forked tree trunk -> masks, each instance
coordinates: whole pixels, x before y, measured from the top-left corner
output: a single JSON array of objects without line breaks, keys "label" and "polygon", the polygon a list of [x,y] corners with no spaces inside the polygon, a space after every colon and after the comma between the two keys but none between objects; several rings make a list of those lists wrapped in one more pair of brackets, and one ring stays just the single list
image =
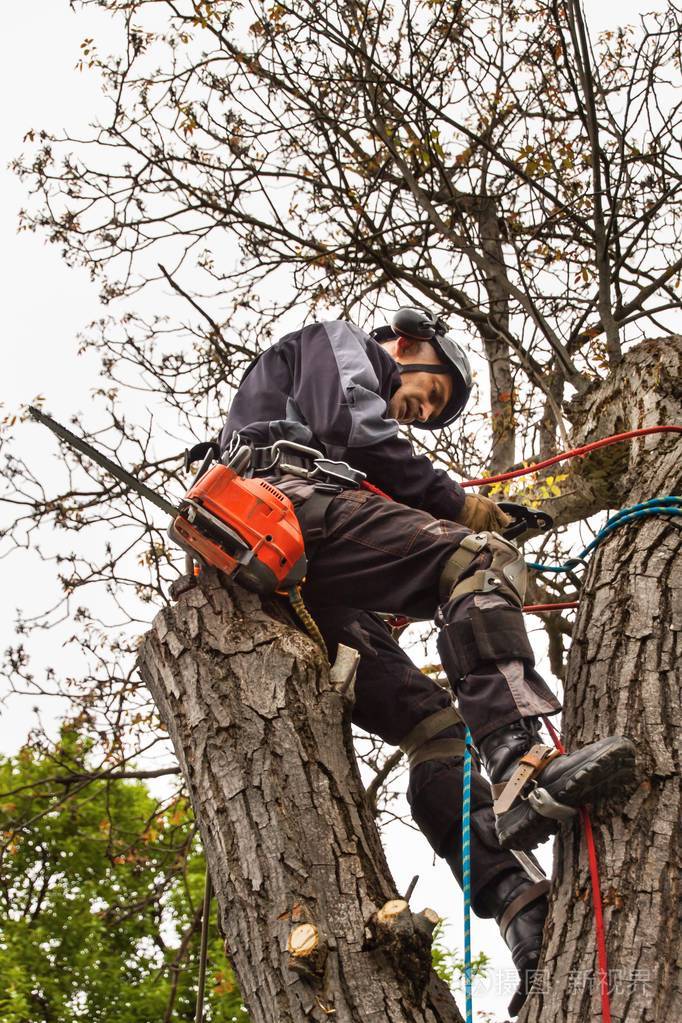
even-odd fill
[{"label": "forked tree trunk", "polygon": [[445,985],[430,968],[431,916],[411,913],[398,899],[351,751],[347,676],[333,680],[314,645],[291,625],[263,609],[259,599],[213,573],[202,573],[200,584],[182,595],[172,609],[159,613],[140,650],[140,668],[171,738],[191,794],[217,897],[223,933],[253,1023],[296,1023],[329,1020],[339,1023],[461,1023],[461,1017]]},{"label": "forked tree trunk", "polygon": [[[619,529],[593,556],[582,592],[568,665],[564,723],[568,746],[621,732],[637,744],[638,785],[629,797],[592,813],[599,858],[609,963],[613,1023],[664,1023],[679,1018],[682,1005],[680,911],[680,726],[682,722],[682,520],[656,517]],[[588,1021],[601,1018],[592,906],[585,842],[578,824],[564,830],[555,847],[555,884],[547,931],[541,995],[530,1000],[519,1023]],[[682,338],[648,342],[629,353],[614,376],[581,398],[574,408],[580,442],[626,430],[653,425],[682,423]],[[652,497],[682,493],[682,436],[644,438],[578,468],[593,495],[601,496],[605,507],[628,506]]]}]

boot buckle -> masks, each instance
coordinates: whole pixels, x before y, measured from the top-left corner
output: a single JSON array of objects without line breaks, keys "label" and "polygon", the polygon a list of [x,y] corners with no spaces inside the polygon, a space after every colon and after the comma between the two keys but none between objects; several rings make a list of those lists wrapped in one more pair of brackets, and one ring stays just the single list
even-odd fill
[{"label": "boot buckle", "polygon": [[523,794],[528,792],[529,783],[535,784],[535,776],[541,772],[548,762],[556,756],[560,755],[558,751],[542,743],[537,743],[521,757],[516,769],[506,783],[501,783],[493,786],[493,792],[495,796],[494,811],[497,816],[507,811],[519,797],[524,798]]}]

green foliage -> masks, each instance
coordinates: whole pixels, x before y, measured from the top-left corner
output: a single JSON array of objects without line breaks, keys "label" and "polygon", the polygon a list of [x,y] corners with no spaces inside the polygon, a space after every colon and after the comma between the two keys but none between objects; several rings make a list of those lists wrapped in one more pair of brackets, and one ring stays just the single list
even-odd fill
[{"label": "green foliage", "polygon": [[[448,986],[452,990],[459,990],[464,984],[465,965],[463,961],[459,959],[457,951],[448,949],[444,942],[443,929],[445,921],[441,919],[434,932],[432,947],[432,964],[436,973]],[[489,959],[485,952],[481,951],[472,961],[472,977],[485,977]]]},{"label": "green foliage", "polygon": [[[0,759],[0,996],[0,1023],[71,1023],[82,1018],[95,1023],[156,1023],[194,1020],[204,865],[202,854],[193,850],[195,827],[189,806],[182,797],[159,803],[142,782],[78,780],[88,754],[84,742],[74,731],[65,730],[57,747],[48,756],[25,747],[15,758]],[[215,925],[210,934],[206,1019],[219,1023],[249,1023],[231,968],[225,957]]]}]

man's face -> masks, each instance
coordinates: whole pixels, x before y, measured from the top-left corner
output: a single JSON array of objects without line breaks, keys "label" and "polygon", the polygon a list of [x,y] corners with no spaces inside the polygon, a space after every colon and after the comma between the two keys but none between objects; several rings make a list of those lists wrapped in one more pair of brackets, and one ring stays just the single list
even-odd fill
[{"label": "man's face", "polygon": [[[400,423],[407,425],[416,421],[423,422],[440,414],[452,397],[453,383],[450,373],[435,374],[424,372],[407,372],[401,375],[401,385],[389,401],[389,415]],[[411,364],[442,365],[435,350],[431,345],[399,338],[393,341],[387,342],[383,345],[400,365],[407,366]]]}]

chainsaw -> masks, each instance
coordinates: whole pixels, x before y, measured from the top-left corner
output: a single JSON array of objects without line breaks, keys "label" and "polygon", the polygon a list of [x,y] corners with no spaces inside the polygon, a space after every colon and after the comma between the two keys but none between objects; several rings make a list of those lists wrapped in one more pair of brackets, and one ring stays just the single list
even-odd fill
[{"label": "chainsaw", "polygon": [[[303,536],[292,502],[281,490],[263,478],[246,478],[242,475],[249,467],[253,453],[247,444],[233,444],[216,464],[211,444],[188,492],[176,507],[84,440],[35,407],[28,407],[31,415],[72,447],[89,458],[130,489],[170,515],[169,537],[200,565],[219,569],[247,589],[262,595],[277,593],[292,596],[304,581],[307,567]],[[304,476],[321,489],[361,485],[364,475],[346,464],[325,459],[318,450],[280,439],[269,449],[279,472]],[[551,529],[552,517],[506,501],[499,506],[512,517],[513,523],[503,534],[511,539],[526,531]],[[313,470],[303,470],[284,461],[287,451],[306,458],[314,464]]]},{"label": "chainsaw", "polygon": [[248,467],[252,451],[246,444],[227,456],[228,461],[211,465],[213,454],[207,454],[188,492],[176,507],[84,440],[39,410],[29,407],[31,415],[72,447],[89,458],[129,488],[168,514],[172,520],[168,531],[171,538],[199,565],[217,568],[247,589],[262,595],[277,593],[288,594],[297,589],[304,580],[307,568],[302,532],[291,501],[284,493],[264,479],[247,479],[241,475]]}]

